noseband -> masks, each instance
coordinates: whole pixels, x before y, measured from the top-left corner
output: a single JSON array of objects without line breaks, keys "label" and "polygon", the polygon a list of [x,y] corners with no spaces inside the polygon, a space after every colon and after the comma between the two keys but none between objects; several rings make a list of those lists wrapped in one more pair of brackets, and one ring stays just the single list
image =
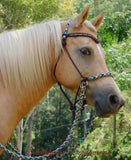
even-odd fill
[{"label": "noseband", "polygon": [[[70,108],[72,112],[73,118],[74,121],[75,117],[76,106],[75,106],[77,102],[77,97],[80,89],[84,88],[88,86],[88,81],[91,81],[99,79],[103,77],[107,77],[111,76],[111,77],[113,76],[112,73],[108,72],[104,73],[101,73],[95,76],[94,75],[87,77],[83,76],[82,74],[75,63],[74,62],[67,48],[66,47],[66,39],[70,37],[86,37],[90,38],[96,42],[97,43],[101,42],[100,41],[99,38],[97,38],[94,36],[90,34],[86,33],[68,33],[68,30],[70,23],[67,23],[66,27],[65,25],[65,30],[63,35],[62,36],[62,44],[63,48],[66,52],[70,60],[77,71],[82,79],[78,88],[75,98],[75,102],[73,104],[71,101],[64,91],[60,82],[57,80],[55,72],[56,70],[56,68],[62,53],[62,49],[61,52],[58,57],[54,68],[54,75],[57,81],[61,91],[68,101],[70,105]],[[86,101],[83,105],[83,110],[84,108],[85,103],[86,105]]]}]

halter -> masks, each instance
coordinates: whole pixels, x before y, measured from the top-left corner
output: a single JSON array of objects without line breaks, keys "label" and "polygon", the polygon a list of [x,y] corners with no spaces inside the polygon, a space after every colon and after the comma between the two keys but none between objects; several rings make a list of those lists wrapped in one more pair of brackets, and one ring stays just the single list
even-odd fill
[{"label": "halter", "polygon": [[[88,86],[88,81],[96,80],[103,77],[107,77],[111,76],[111,77],[113,76],[112,73],[108,72],[99,74],[95,76],[94,75],[87,77],[83,76],[76,64],[74,62],[67,48],[66,47],[66,39],[70,37],[86,37],[90,38],[96,42],[97,43],[101,42],[100,41],[99,38],[96,37],[88,33],[68,33],[68,31],[70,23],[67,23],[65,27],[65,30],[63,35],[62,36],[62,44],[63,48],[66,52],[70,60],[77,71],[82,79],[78,88],[75,98],[75,102],[73,104],[67,95],[64,91],[60,82],[58,81],[55,73],[57,65],[61,56],[62,52],[62,49],[61,52],[58,57],[54,68],[54,75],[57,81],[61,91],[69,103],[70,104],[70,108],[72,112],[73,118],[73,122],[75,118],[76,113],[75,115],[76,106],[75,106],[77,102],[77,98],[80,88],[80,86],[84,85]],[[86,102],[87,101],[84,101],[83,108],[84,110],[84,106]]]}]

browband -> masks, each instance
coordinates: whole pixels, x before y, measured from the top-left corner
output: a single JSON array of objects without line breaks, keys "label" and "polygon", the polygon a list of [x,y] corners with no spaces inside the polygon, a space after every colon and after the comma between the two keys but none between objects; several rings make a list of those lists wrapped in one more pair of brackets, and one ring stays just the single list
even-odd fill
[{"label": "browband", "polygon": [[100,41],[99,38],[97,38],[94,36],[88,33],[70,33],[68,34],[69,23],[67,23],[66,27],[65,25],[65,30],[63,35],[62,36],[62,43],[64,47],[66,44],[66,38],[71,37],[88,37],[92,39],[97,43],[101,42]]}]

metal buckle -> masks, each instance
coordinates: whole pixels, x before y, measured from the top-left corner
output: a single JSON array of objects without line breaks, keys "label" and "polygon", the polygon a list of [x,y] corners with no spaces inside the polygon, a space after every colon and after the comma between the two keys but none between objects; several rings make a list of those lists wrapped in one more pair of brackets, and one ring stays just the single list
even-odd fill
[{"label": "metal buckle", "polygon": [[88,81],[87,80],[85,81],[81,81],[80,86],[81,90],[84,91],[85,91],[88,85]]}]

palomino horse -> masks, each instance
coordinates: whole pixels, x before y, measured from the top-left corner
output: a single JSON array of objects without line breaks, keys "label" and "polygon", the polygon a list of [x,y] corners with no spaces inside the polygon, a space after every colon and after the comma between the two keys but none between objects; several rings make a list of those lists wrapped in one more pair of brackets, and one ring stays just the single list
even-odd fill
[{"label": "palomino horse", "polygon": [[[58,57],[62,48],[62,33],[64,32],[67,22],[50,21],[50,22],[38,24],[29,27],[25,29],[9,31],[4,32],[0,34],[0,141],[4,146],[8,142],[16,126],[20,121],[42,98],[53,85],[58,81],[72,92],[76,94],[81,78],[76,69],[67,55],[67,53],[63,49],[55,71],[55,77],[54,74],[54,68]],[[90,37],[71,37],[66,39],[66,46],[70,54],[70,55],[77,67],[84,76],[96,75],[99,73],[106,73],[108,70],[105,61],[105,54],[103,49],[100,44],[98,44]],[[124,99],[120,91],[112,77],[105,77],[98,80],[89,82],[87,93],[87,101],[89,105],[94,105],[97,115],[103,117],[107,117],[111,115],[116,114],[124,103]],[[90,4],[69,24],[68,33],[88,33],[96,37],[96,33],[104,17],[104,12],[90,21],[87,20]]]}]

